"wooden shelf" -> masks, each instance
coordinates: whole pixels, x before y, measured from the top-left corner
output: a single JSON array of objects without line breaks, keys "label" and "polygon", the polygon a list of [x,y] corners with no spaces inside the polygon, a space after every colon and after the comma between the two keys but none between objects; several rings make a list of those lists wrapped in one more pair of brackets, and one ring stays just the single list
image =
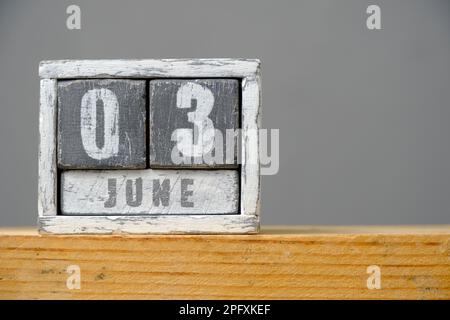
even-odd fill
[{"label": "wooden shelf", "polygon": [[[308,227],[266,227],[257,235],[213,235],[91,236],[39,235],[34,228],[0,228],[0,298],[5,299],[450,299],[450,225],[407,227],[396,226],[382,227]],[[67,289],[67,268],[71,265],[79,265],[81,272],[81,289]],[[368,275],[367,268],[372,265],[379,266],[381,273],[381,289],[368,289],[367,284]]]}]

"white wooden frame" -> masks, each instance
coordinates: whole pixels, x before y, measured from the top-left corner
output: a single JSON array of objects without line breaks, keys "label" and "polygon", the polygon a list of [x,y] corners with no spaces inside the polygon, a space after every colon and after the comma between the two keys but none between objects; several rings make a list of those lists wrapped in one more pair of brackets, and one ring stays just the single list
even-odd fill
[{"label": "white wooden frame", "polygon": [[[79,234],[106,234],[119,233],[132,234],[175,233],[179,234],[222,233],[238,234],[258,232],[260,223],[259,215],[260,199],[259,137],[261,96],[260,73],[260,61],[255,59],[163,59],[159,60],[61,60],[40,62],[39,73],[41,79],[39,128],[40,132],[39,163],[39,193],[38,197],[39,229],[42,233]],[[58,214],[58,187],[58,174],[56,162],[56,139],[57,79],[91,78],[201,78],[203,77],[224,78],[239,78],[241,82],[241,117],[242,121],[241,144],[242,152],[240,186],[240,214],[232,215],[195,215],[97,216],[64,216]]]}]

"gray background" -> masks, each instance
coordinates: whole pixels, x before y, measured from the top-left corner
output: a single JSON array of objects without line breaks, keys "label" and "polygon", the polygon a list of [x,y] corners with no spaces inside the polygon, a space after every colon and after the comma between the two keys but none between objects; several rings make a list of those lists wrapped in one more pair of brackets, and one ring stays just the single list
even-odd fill
[{"label": "gray background", "polygon": [[[2,1],[0,8],[0,225],[35,224],[37,212],[38,103],[39,99],[38,62],[45,59],[230,57],[259,58],[263,61],[263,127],[280,129],[281,143],[280,171],[278,175],[263,177],[263,224],[389,224],[450,223],[450,57],[450,1],[311,0],[305,1],[217,0],[191,1],[109,1]],[[370,4],[381,5],[382,31],[370,31],[365,27],[366,7]],[[66,6],[77,3],[82,9],[82,31],[66,30]]]}]

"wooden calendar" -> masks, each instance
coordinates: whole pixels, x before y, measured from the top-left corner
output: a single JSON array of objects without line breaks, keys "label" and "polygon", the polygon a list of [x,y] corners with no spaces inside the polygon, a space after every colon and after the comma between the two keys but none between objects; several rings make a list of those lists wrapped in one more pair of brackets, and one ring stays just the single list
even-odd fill
[{"label": "wooden calendar", "polygon": [[40,93],[39,200],[39,230],[44,233],[79,234],[106,234],[119,233],[138,234],[161,233],[256,233],[259,229],[260,177],[258,132],[260,121],[261,90],[260,83],[260,61],[244,59],[165,59],[161,60],[66,60],[41,62],[39,72],[41,78]]}]

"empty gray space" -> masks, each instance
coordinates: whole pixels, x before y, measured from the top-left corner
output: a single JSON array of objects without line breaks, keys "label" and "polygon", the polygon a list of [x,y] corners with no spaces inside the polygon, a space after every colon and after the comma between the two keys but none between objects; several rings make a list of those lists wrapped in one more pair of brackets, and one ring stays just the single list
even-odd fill
[{"label": "empty gray space", "polygon": [[[171,0],[25,1],[1,0],[0,5],[0,220],[0,225],[34,225],[37,217],[38,119],[39,90],[38,61],[49,59],[162,58],[200,58],[205,57],[258,58],[262,59],[263,127],[280,129],[280,170],[278,175],[262,177],[262,224],[425,224],[450,223],[450,111],[450,2],[445,0],[406,0],[386,1],[344,0],[270,1],[259,0],[237,1],[201,0],[175,1]],[[66,29],[66,7],[70,4],[79,4],[82,12],[82,30],[73,31]],[[382,30],[371,31],[366,28],[366,9],[369,4],[378,4],[381,8]]]}]

